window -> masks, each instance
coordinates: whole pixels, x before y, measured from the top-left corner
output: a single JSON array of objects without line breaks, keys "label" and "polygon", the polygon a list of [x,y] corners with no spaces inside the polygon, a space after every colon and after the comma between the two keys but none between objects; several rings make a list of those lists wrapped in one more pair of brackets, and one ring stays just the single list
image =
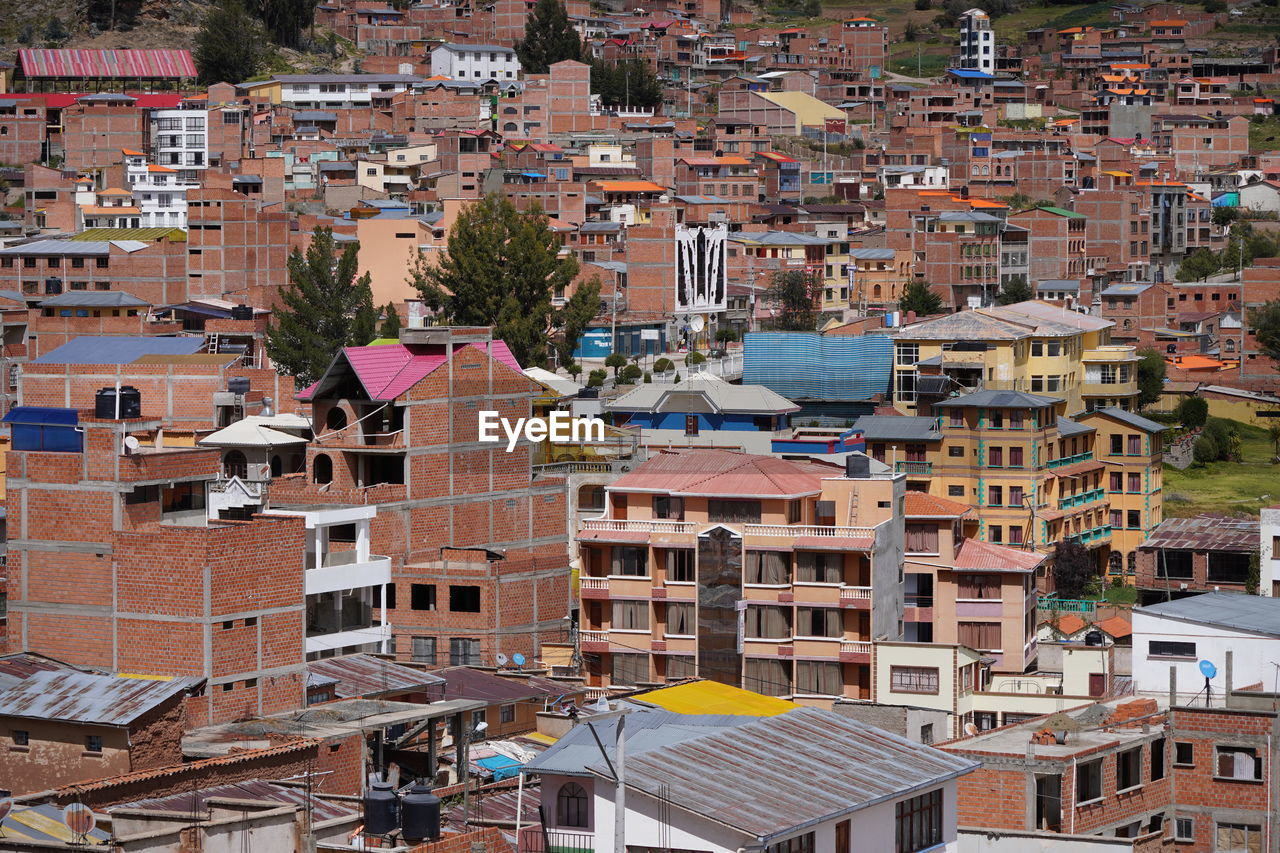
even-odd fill
[{"label": "window", "polygon": [[101,736],[93,735],[85,736],[85,751],[98,753],[102,752],[103,747]]},{"label": "window", "polygon": [[939,670],[934,667],[920,667],[892,666],[890,671],[891,679],[891,691],[897,692],[937,695],[939,689]]},{"label": "window", "polygon": [[694,604],[690,602],[684,603],[670,602],[665,605],[666,623],[666,634],[678,636],[693,636],[696,632],[695,611]]},{"label": "window", "polygon": [[1111,472],[1109,479],[1109,490],[1113,492],[1121,492],[1123,484],[1123,475],[1119,472]]},{"label": "window", "polygon": [[1003,448],[999,447],[991,447],[989,451],[989,466],[994,468],[1003,467]]},{"label": "window", "polygon": [[1194,820],[1190,818],[1176,817],[1174,823],[1174,836],[1176,841],[1194,841]]},{"label": "window", "polygon": [[685,415],[685,434],[689,436],[695,436],[699,435],[700,425],[699,417],[696,415]]},{"label": "window", "polygon": [[1127,527],[1130,529],[1141,529],[1141,510],[1127,510]]},{"label": "window", "polygon": [[557,825],[564,827],[576,827],[585,828],[589,826],[588,819],[588,803],[586,793],[582,786],[574,782],[568,782],[561,787],[557,794]]},{"label": "window", "polygon": [[1150,657],[1173,657],[1194,659],[1196,655],[1196,646],[1195,642],[1161,641],[1151,640],[1149,644],[1148,653]]},{"label": "window", "polygon": [[159,500],[160,496],[159,486],[152,485],[150,486],[140,486],[136,487],[130,492],[124,493],[124,500],[126,505],[133,505],[143,503],[151,503]]},{"label": "window", "polygon": [[991,525],[989,529],[989,534],[988,538],[991,543],[1003,543],[1003,525]]},{"label": "window", "polygon": [[647,654],[618,653],[614,652],[612,656],[612,662],[611,683],[619,685],[635,685],[649,680],[649,659]]},{"label": "window", "polygon": [[993,506],[1001,506],[1003,502],[1003,491],[1002,487],[993,485],[988,487],[988,505]]},{"label": "window", "polygon": [[754,639],[785,639],[790,637],[792,633],[790,622],[790,608],[762,605],[749,605],[745,612],[745,636]]},{"label": "window", "polygon": [[990,574],[958,574],[957,579],[957,598],[964,599],[1001,600],[1001,587],[999,575]]},{"label": "window", "polygon": [[1023,505],[1024,491],[1024,487],[1020,486],[1009,486],[1009,496],[1008,505],[1014,507],[1020,507]]},{"label": "window", "polygon": [[948,497],[964,497],[965,493],[964,486],[960,485],[948,485]]},{"label": "window", "polygon": [[1142,782],[1141,767],[1141,760],[1142,752],[1141,747],[1130,749],[1116,754],[1116,779],[1117,791],[1122,791],[1140,786]]},{"label": "window", "polygon": [[1127,438],[1127,451],[1128,455],[1141,455],[1141,436],[1137,435],[1129,435]]},{"label": "window", "polygon": [[638,601],[616,600],[612,602],[612,611],[611,628],[617,630],[649,631],[649,606],[647,601]]},{"label": "window", "polygon": [[1123,455],[1123,436],[1116,434],[1110,436],[1110,453],[1113,455]]},{"label": "window", "polygon": [[654,496],[653,501],[653,516],[657,519],[681,521],[684,517],[683,498],[667,496]]},{"label": "window", "polygon": [[919,345],[915,343],[896,343],[896,359],[898,363],[905,366],[914,365],[919,361]]},{"label": "window", "polygon": [[959,622],[958,627],[958,638],[960,643],[976,650],[985,651],[992,651],[1001,649],[1000,623]]},{"label": "window", "polygon": [[822,608],[800,607],[797,614],[798,623],[796,627],[796,635],[803,636],[837,638],[843,636],[843,627],[840,609],[831,608]]},{"label": "window", "polygon": [[790,669],[786,661],[774,659],[756,659],[750,658],[745,661],[743,684],[744,689],[769,696],[784,696],[792,693],[792,689]]},{"label": "window", "polygon": [[1188,742],[1175,742],[1174,747],[1175,748],[1174,761],[1174,766],[1194,766],[1194,743]]},{"label": "window", "polygon": [[949,409],[949,425],[952,427],[964,427],[964,409],[956,407]]},{"label": "window", "polygon": [[1215,776],[1221,779],[1230,779],[1252,781],[1260,781],[1262,777],[1262,764],[1256,748],[1246,747],[1217,746],[1215,750],[1216,763]]},{"label": "window", "polygon": [[1103,770],[1101,758],[1093,761],[1078,764],[1076,771],[1076,804],[1081,805],[1102,799]]},{"label": "window", "polygon": [[481,664],[480,649],[480,640],[471,638],[451,638],[450,643],[450,666],[477,666]]},{"label": "window", "polygon": [[733,500],[713,499],[708,501],[708,520],[712,522],[745,523],[760,523],[761,517],[761,502],[749,500]]},{"label": "window", "polygon": [[1024,452],[1022,447],[1011,447],[1009,450],[1009,467],[1020,468],[1024,466]]},{"label": "window", "polygon": [[1150,746],[1150,780],[1155,781],[1164,778],[1165,774],[1165,757],[1166,743],[1163,737],[1152,742]]},{"label": "window", "polygon": [[1232,853],[1262,853],[1262,841],[1261,826],[1255,825],[1217,823],[1214,850]]},{"label": "window", "polygon": [[636,576],[648,576],[647,560],[648,556],[647,549],[642,547],[613,547],[612,554],[611,574],[615,575]]},{"label": "window", "polygon": [[936,524],[924,523],[906,523],[905,528],[905,551],[912,553],[938,553],[938,529]]},{"label": "window", "polygon": [[920,733],[920,741],[922,744],[929,745],[934,742],[934,728],[933,724],[925,724],[921,726]]},{"label": "window", "polygon": [[796,692],[802,694],[837,696],[844,694],[841,664],[834,662],[808,661],[798,661],[796,665]]},{"label": "window", "polygon": [[414,636],[412,639],[412,645],[411,658],[413,662],[422,663],[433,665],[436,663],[436,637]]},{"label": "window", "polygon": [[1183,579],[1193,579],[1193,555],[1191,551],[1179,550],[1160,549],[1154,555],[1156,567],[1156,578]]},{"label": "window", "polygon": [[515,715],[516,707],[514,703],[510,703],[500,706],[500,723],[511,723],[515,721]]},{"label": "window", "polygon": [[684,582],[694,582],[694,570],[693,550],[689,549],[672,549],[664,552],[667,577],[667,581]]},{"label": "window", "polygon": [[843,554],[839,553],[813,552],[795,552],[795,580],[799,583],[820,583],[837,584],[842,582],[843,566]]},{"label": "window", "polygon": [[771,845],[766,849],[766,853],[814,853],[815,847],[815,834],[811,832]]},{"label": "window", "polygon": [[15,746],[25,747],[29,746],[29,731],[25,730],[12,730],[11,734],[12,744]]},{"label": "window", "polygon": [[464,586],[450,585],[450,611],[457,612],[476,613],[480,612],[480,586]]},{"label": "window", "polygon": [[948,446],[948,456],[952,458],[959,458],[964,456],[964,452],[965,450],[963,446]]},{"label": "window", "polygon": [[1209,552],[1207,556],[1207,581],[1211,583],[1221,583],[1242,584],[1247,583],[1249,572],[1250,555],[1242,552]]},{"label": "window", "polygon": [[942,840],[942,790],[938,789],[897,803],[895,807],[896,825],[896,853],[914,853],[940,844]]},{"label": "window", "polygon": [[785,552],[755,551],[748,551],[746,555],[746,567],[745,582],[749,584],[776,585],[783,585],[791,582],[790,561],[790,555]]},{"label": "window", "polygon": [[434,584],[411,584],[411,609],[416,610],[430,611],[436,609],[436,588]]},{"label": "window", "polygon": [[1141,492],[1141,474],[1135,472],[1127,474],[1127,491],[1133,493]]}]

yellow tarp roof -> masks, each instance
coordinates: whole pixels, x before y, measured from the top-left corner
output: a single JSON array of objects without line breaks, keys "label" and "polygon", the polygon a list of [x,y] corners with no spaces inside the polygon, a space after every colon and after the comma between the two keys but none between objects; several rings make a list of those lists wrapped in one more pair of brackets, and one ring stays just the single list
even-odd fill
[{"label": "yellow tarp roof", "polygon": [[717,682],[703,680],[660,689],[629,698],[633,701],[652,704],[675,713],[695,715],[700,714],[717,714],[762,717],[780,715],[802,706],[790,701],[763,695]]}]

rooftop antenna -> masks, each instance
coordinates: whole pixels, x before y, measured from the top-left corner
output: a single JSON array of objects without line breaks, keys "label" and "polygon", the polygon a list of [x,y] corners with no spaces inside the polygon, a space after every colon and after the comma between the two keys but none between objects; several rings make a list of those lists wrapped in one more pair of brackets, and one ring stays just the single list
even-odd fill
[{"label": "rooftop antenna", "polygon": [[1204,675],[1205,681],[1206,707],[1211,707],[1211,679],[1217,675],[1217,669],[1215,664],[1206,659],[1201,659],[1198,665],[1200,672]]}]

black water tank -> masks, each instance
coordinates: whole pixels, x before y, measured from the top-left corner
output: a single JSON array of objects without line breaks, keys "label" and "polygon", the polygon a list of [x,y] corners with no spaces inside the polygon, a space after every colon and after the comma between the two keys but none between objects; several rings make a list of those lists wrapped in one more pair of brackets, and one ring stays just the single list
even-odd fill
[{"label": "black water tank", "polygon": [[405,839],[417,841],[422,840],[434,840],[440,837],[440,826],[441,804],[439,799],[428,785],[420,783],[414,785],[408,794],[403,797],[401,803],[402,813],[402,833]]},{"label": "black water tank", "polygon": [[868,479],[871,475],[870,458],[864,455],[852,453],[846,456],[846,477],[849,479]]},{"label": "black water tank", "polygon": [[231,320],[252,320],[254,316],[253,308],[243,304],[239,304],[231,309]]},{"label": "black water tank", "polygon": [[103,419],[136,419],[141,417],[140,393],[134,386],[124,386],[119,389],[119,405],[117,414],[117,390],[113,387],[103,388],[96,392],[95,399],[95,417]]},{"label": "black water tank", "polygon": [[1103,639],[1103,635],[1101,631],[1096,629],[1092,629],[1086,633],[1084,640],[1086,646],[1100,647],[1104,644]]},{"label": "black water tank", "polygon": [[228,380],[227,386],[229,392],[241,395],[248,393],[251,386],[250,380],[245,377],[233,377]]},{"label": "black water tank", "polygon": [[364,798],[365,824],[365,834],[387,836],[399,827],[399,803],[392,784],[388,782],[376,781],[371,784]]}]

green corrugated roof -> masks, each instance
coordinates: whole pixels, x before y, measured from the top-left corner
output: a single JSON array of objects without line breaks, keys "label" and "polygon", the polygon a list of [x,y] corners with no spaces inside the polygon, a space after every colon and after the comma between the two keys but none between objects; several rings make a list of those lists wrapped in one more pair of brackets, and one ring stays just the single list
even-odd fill
[{"label": "green corrugated roof", "polygon": [[185,242],[187,238],[187,232],[179,228],[157,227],[143,227],[141,228],[91,228],[72,236],[72,240],[83,241],[137,240],[142,241],[152,241],[167,237],[170,242]]},{"label": "green corrugated roof", "polygon": [[1053,206],[1043,206],[1037,209],[1045,211],[1068,218],[1086,218],[1084,215],[1076,212]]}]

